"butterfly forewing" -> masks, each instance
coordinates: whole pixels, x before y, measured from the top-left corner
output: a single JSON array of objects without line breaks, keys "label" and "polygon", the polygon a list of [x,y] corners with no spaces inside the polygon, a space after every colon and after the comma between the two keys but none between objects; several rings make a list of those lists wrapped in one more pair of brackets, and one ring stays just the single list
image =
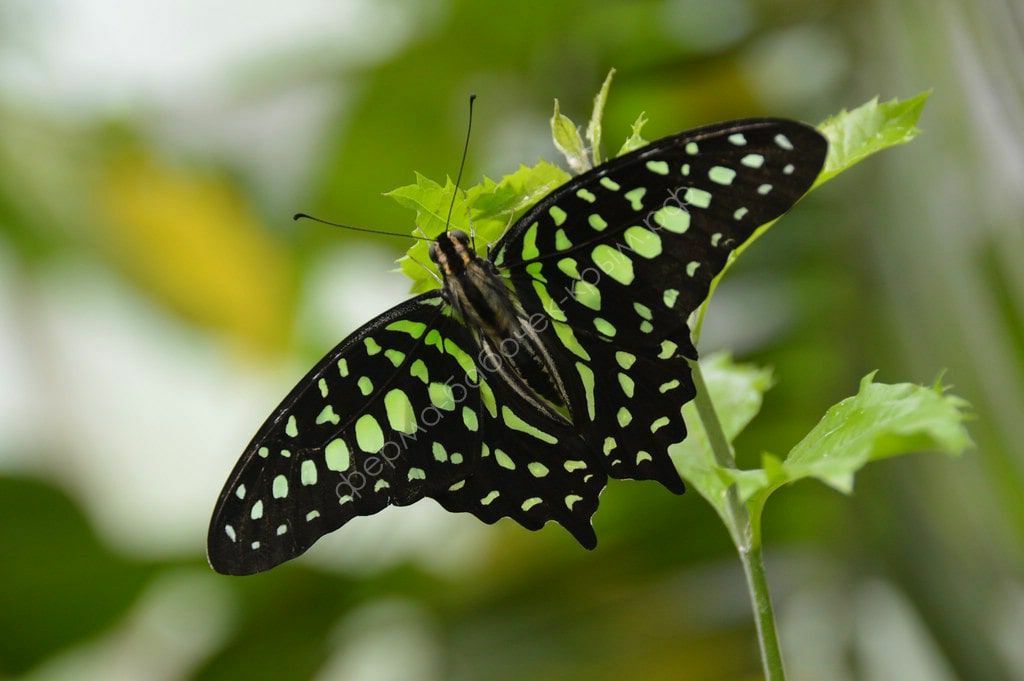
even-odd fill
[{"label": "butterfly forewing", "polygon": [[[561,373],[576,380],[571,408],[574,421],[591,445],[600,446],[608,472],[615,477],[657,479],[678,492],[682,487],[667,455],[668,447],[686,437],[680,408],[696,394],[684,358],[696,358],[686,319],[706,297],[711,280],[722,270],[730,253],[750,237],[756,228],[782,215],[805,193],[819,173],[828,145],[813,128],[791,121],[760,119],[717,124],[660,140],[578,176],[537,204],[498,242],[495,259],[513,285],[526,311],[543,310],[573,331],[561,354]],[[580,348],[592,357],[580,358]]]},{"label": "butterfly forewing", "polygon": [[[302,553],[322,535],[339,527],[353,517],[375,513],[388,505],[409,503],[466,475],[477,458],[472,454],[479,449],[479,436],[466,428],[422,429],[425,408],[450,396],[443,383],[462,371],[457,356],[437,349],[438,337],[434,327],[445,318],[439,294],[431,292],[410,300],[367,324],[324,357],[273,413],[251,442],[224,487],[212,518],[208,540],[209,560],[216,570],[234,575],[259,572]],[[431,456],[436,446],[467,455],[442,462]]]}]

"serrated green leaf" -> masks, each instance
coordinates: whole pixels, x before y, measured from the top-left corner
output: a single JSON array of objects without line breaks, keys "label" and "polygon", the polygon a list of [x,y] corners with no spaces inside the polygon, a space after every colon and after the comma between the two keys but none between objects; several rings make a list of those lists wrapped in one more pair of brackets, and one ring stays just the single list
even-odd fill
[{"label": "serrated green leaf", "polygon": [[[724,519],[724,504],[728,487],[735,482],[740,501],[746,503],[751,519],[754,543],[760,543],[760,516],[767,498],[781,486],[807,478],[815,478],[844,493],[851,492],[855,474],[869,462],[898,455],[928,451],[958,455],[973,444],[965,427],[967,403],[958,396],[947,394],[941,385],[929,387],[912,384],[882,384],[873,382],[873,373],[862,379],[858,393],[832,406],[818,424],[781,460],[770,454],[763,455],[761,469],[740,470],[718,466],[712,454],[701,451],[702,462],[697,470],[701,476],[691,481],[688,469],[680,468],[681,474],[707,498],[700,486],[712,479],[714,500],[710,499]],[[719,416],[727,408],[715,402]],[[719,399],[711,389],[712,400]]]},{"label": "serrated green leaf", "polygon": [[602,126],[603,114],[609,89],[616,70],[611,68],[594,100],[592,114],[586,132],[586,136],[590,146],[594,166],[602,164],[601,146]]},{"label": "serrated green leaf", "polygon": [[815,184],[816,187],[875,153],[889,147],[907,143],[914,139],[920,131],[916,124],[931,93],[926,91],[903,101],[895,99],[880,104],[877,97],[852,111],[844,110],[821,123],[818,128],[829,140],[829,153],[824,167]]},{"label": "serrated green leaf", "polygon": [[634,150],[644,146],[649,143],[641,134],[642,128],[648,121],[645,111],[641,113],[632,125],[631,133],[620,148],[616,155],[620,156]]},{"label": "serrated green leaf", "polygon": [[[718,353],[701,360],[701,370],[726,437],[731,443],[761,409],[764,395],[773,383],[771,370],[753,365],[735,363],[728,353]],[[718,465],[694,403],[690,402],[682,410],[689,434],[683,442],[670,447],[669,452],[680,475],[715,507],[716,511],[725,519],[726,509],[726,495],[730,485],[751,472],[726,470]]]},{"label": "serrated green leaf", "polygon": [[[444,230],[449,207],[452,206],[451,227],[465,230],[469,230],[469,208],[465,192],[457,189],[449,177],[442,185],[416,172],[416,183],[394,189],[384,195],[416,213],[414,234],[434,238]],[[416,241],[398,261],[400,270],[413,281],[412,292],[417,293],[426,291],[439,287],[436,278],[440,276],[435,266],[429,258],[427,241]],[[456,199],[452,205],[453,194]]]},{"label": "serrated green leaf", "polygon": [[577,127],[572,120],[560,112],[559,101],[555,98],[554,105],[554,112],[550,122],[555,147],[564,155],[572,171],[577,174],[590,170],[591,166],[586,147]]},{"label": "serrated green leaf", "polygon": [[[416,183],[400,187],[385,194],[403,206],[416,211],[415,225],[421,231],[423,236],[435,237],[444,230],[449,209],[451,205],[451,227],[467,229],[469,214],[465,191],[457,189],[449,177],[444,186],[416,172]],[[455,194],[454,204],[451,203]]]},{"label": "serrated green leaf", "polygon": [[[958,396],[947,394],[941,385],[928,387],[911,384],[874,384],[872,373],[862,380],[859,393],[832,406],[818,424],[793,448],[785,460],[764,453],[761,469],[738,469],[719,466],[693,401],[683,408],[688,430],[687,439],[669,449],[679,474],[711,504],[729,527],[728,494],[732,484],[750,513],[754,542],[760,542],[760,516],[766,499],[781,486],[806,478],[816,478],[843,492],[851,492],[855,474],[870,461],[920,451],[932,451],[958,455],[972,444],[964,425],[967,403]],[[727,440],[731,443],[760,410],[763,398],[772,383],[770,370],[750,365],[737,364],[725,353],[701,360],[701,368],[709,394]]]},{"label": "serrated green leaf", "polygon": [[963,424],[967,403],[957,396],[945,394],[941,387],[928,387],[906,383],[898,384],[875,384],[871,373],[863,379],[857,394],[831,407],[819,423],[790,452],[782,465],[787,482],[812,476],[845,493],[852,492],[854,473],[871,461],[917,451],[935,451],[958,456],[973,443]]},{"label": "serrated green leaf", "polygon": [[[486,220],[498,220],[506,222],[515,217],[552,190],[569,180],[571,176],[561,168],[551,163],[542,160],[533,166],[522,165],[514,172],[501,178],[498,182],[485,178],[483,183],[467,190],[467,198],[472,210],[472,218],[475,223]],[[477,232],[480,233],[481,227],[477,223]],[[495,240],[501,233],[494,235]]]},{"label": "serrated green leaf", "polygon": [[[477,249],[482,252],[502,235],[509,225],[540,198],[568,180],[571,176],[561,168],[546,161],[541,161],[533,166],[522,166],[514,172],[495,181],[485,177],[481,183],[457,194],[450,226],[473,234]],[[455,189],[450,179],[444,186],[417,174],[416,183],[399,188],[386,194],[400,204],[416,211],[415,225],[422,231],[415,233],[434,238],[443,230],[448,207]],[[417,293],[438,288],[436,267],[429,259],[427,242],[416,241],[398,261],[400,270],[413,281],[412,292]]]}]

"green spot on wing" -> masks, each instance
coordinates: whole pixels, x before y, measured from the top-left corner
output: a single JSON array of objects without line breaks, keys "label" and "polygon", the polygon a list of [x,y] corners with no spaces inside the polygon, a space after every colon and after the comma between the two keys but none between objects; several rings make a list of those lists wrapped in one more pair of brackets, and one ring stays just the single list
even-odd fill
[{"label": "green spot on wing", "polygon": [[340,421],[340,417],[335,413],[332,405],[326,405],[321,411],[316,418],[315,424],[320,425],[329,422],[334,425],[338,425]]},{"label": "green spot on wing", "polygon": [[740,160],[741,164],[747,167],[756,169],[761,167],[764,162],[764,155],[753,153],[745,156]]},{"label": "green spot on wing", "polygon": [[[575,282],[573,289],[573,295],[577,302],[595,311],[601,310],[601,297],[600,290],[594,285],[589,282],[580,280]],[[567,321],[564,316],[558,321]]]},{"label": "green spot on wing", "polygon": [[384,403],[389,424],[394,431],[410,434],[418,430],[414,410],[407,394],[403,390],[395,388],[389,391],[385,396]]},{"label": "green spot on wing", "polygon": [[565,221],[567,217],[566,212],[561,208],[557,206],[552,206],[549,210],[549,214],[554,221],[556,226],[561,226]]},{"label": "green spot on wing", "polygon": [[448,411],[453,411],[456,406],[452,389],[449,385],[441,383],[431,382],[428,388],[428,392],[431,402],[436,407]]},{"label": "green spot on wing", "polygon": [[501,412],[504,423],[510,428],[530,435],[544,442],[551,444],[555,444],[559,441],[555,437],[539,429],[523,420],[508,407],[502,404]]},{"label": "green spot on wing", "polygon": [[426,323],[408,320],[397,320],[384,327],[388,330],[403,332],[408,334],[415,339],[419,339],[427,328]]},{"label": "green spot on wing", "polygon": [[633,398],[635,389],[635,383],[627,374],[619,372],[618,375],[618,381],[626,397]]},{"label": "green spot on wing", "polygon": [[607,337],[614,337],[617,332],[615,326],[603,318],[599,317],[594,317],[593,323],[598,332]]},{"label": "green spot on wing", "polygon": [[530,462],[527,467],[531,475],[538,478],[543,478],[549,474],[549,469],[544,464],[537,462]]},{"label": "green spot on wing", "polygon": [[355,430],[357,444],[362,451],[369,453],[375,453],[381,450],[384,445],[384,439],[383,432],[377,420],[371,415],[365,414],[356,421]]},{"label": "green spot on wing", "polygon": [[711,200],[711,194],[704,190],[694,187],[689,187],[684,196],[686,203],[705,209],[709,207]]},{"label": "green spot on wing", "polygon": [[296,437],[298,434],[297,422],[295,416],[293,415],[288,418],[285,430],[286,434],[290,437]]},{"label": "green spot on wing", "polygon": [[655,232],[639,226],[631,226],[624,232],[624,240],[627,246],[639,255],[645,258],[650,259],[655,258],[662,253],[662,244],[661,237]]},{"label": "green spot on wing", "polygon": [[462,412],[464,424],[469,431],[476,432],[478,429],[478,418],[476,412],[468,406],[464,406]]},{"label": "green spot on wing", "polygon": [[545,284],[537,280],[533,280],[532,285],[546,314],[555,320],[565,322],[567,318],[564,312],[550,295]]},{"label": "green spot on wing", "polygon": [[669,167],[667,162],[663,161],[648,161],[646,164],[647,169],[659,175],[667,175],[669,172]]},{"label": "green spot on wing", "polygon": [[496,402],[492,391],[486,381],[481,380],[479,386],[481,402],[487,410],[491,417],[495,418],[497,414]]},{"label": "green spot on wing", "polygon": [[424,342],[429,346],[433,346],[436,347],[438,351],[443,351],[443,339],[439,331],[433,328],[427,335]]},{"label": "green spot on wing", "polygon": [[434,459],[439,462],[443,463],[448,461],[448,455],[446,450],[442,443],[435,441],[432,444],[432,454]]},{"label": "green spot on wing", "polygon": [[593,372],[589,366],[577,361],[575,364],[584,388],[588,415],[592,422],[595,418],[595,406],[594,395],[595,381]]},{"label": "green spot on wing", "polygon": [[505,452],[500,449],[495,449],[495,459],[499,466],[508,470],[513,470],[516,468],[515,464],[509,456]]},{"label": "green spot on wing", "polygon": [[421,380],[426,385],[429,381],[429,373],[426,364],[420,359],[416,359],[410,366],[410,375]]},{"label": "green spot on wing", "polygon": [[387,349],[384,354],[387,358],[397,369],[405,359],[405,353],[397,350],[391,349]]},{"label": "green spot on wing", "polygon": [[371,379],[366,376],[362,376],[358,382],[358,386],[361,392],[365,396],[370,395],[373,390],[373,383]]},{"label": "green spot on wing", "polygon": [[477,370],[475,362],[469,354],[450,339],[445,338],[444,343],[445,351],[454,358],[470,380],[475,382]]},{"label": "green spot on wing", "polygon": [[632,261],[625,255],[607,244],[599,244],[592,252],[592,260],[605,274],[623,285],[629,285],[635,278]]},{"label": "green spot on wing", "polygon": [[557,250],[566,250],[572,247],[572,243],[568,238],[563,229],[559,228],[555,234],[555,245]]},{"label": "green spot on wing", "polygon": [[736,175],[735,170],[722,166],[713,166],[709,171],[709,179],[718,184],[727,186],[731,184]]},{"label": "green spot on wing", "polygon": [[525,261],[531,260],[539,256],[539,251],[536,244],[536,239],[538,227],[538,223],[534,222],[526,231],[523,237],[522,258]]},{"label": "green spot on wing", "polygon": [[524,512],[528,511],[535,506],[542,503],[542,499],[538,497],[531,497],[522,502],[521,508]]},{"label": "green spot on wing", "polygon": [[566,324],[555,322],[553,325],[557,336],[564,346],[580,358],[586,361],[590,361],[591,357],[579,342],[576,337],[571,327]]},{"label": "green spot on wing", "polygon": [[375,355],[381,351],[381,348],[373,338],[368,337],[364,339],[364,344],[366,348],[368,355]]},{"label": "green spot on wing", "polygon": [[574,258],[562,258],[557,263],[558,269],[568,276],[574,279],[581,279],[580,272],[579,274],[577,263]]},{"label": "green spot on wing", "polygon": [[624,195],[626,199],[630,201],[631,206],[633,210],[638,211],[643,209],[642,199],[646,192],[646,188],[640,187],[629,191]]},{"label": "green spot on wing", "polygon": [[654,219],[657,224],[669,231],[678,234],[683,234],[689,229],[690,223],[690,217],[689,212],[682,208],[672,205],[666,205],[655,212]]},{"label": "green spot on wing", "polygon": [[318,475],[316,466],[314,461],[307,459],[302,462],[300,469],[300,480],[302,485],[307,486],[311,486],[317,484]]},{"label": "green spot on wing", "polygon": [[288,481],[285,475],[276,475],[272,484],[272,493],[274,498],[279,499],[286,498],[288,494]]}]

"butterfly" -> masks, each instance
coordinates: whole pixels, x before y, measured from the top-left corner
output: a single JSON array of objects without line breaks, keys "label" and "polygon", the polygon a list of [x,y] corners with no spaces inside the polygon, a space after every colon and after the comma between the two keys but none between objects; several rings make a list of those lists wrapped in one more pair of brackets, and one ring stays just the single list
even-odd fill
[{"label": "butterfly", "polygon": [[487,524],[506,517],[533,531],[556,521],[587,549],[598,543],[591,521],[608,478],[654,480],[676,494],[685,490],[668,452],[687,436],[681,408],[696,395],[687,360],[697,359],[688,322],[732,252],[760,226],[787,212],[810,187],[824,164],[828,143],[814,128],[794,121],[762,118],[719,123],[664,138],[581,173],[534,204],[482,256],[467,233],[453,228],[433,239],[428,251],[442,276],[442,288],[413,297],[368,322],[335,347],[303,377],[257,432],[231,473],[216,504],[208,534],[208,560],[217,572],[240,575],[262,572],[303,553],[321,537],[357,517],[431,498],[450,512],[469,512]]}]

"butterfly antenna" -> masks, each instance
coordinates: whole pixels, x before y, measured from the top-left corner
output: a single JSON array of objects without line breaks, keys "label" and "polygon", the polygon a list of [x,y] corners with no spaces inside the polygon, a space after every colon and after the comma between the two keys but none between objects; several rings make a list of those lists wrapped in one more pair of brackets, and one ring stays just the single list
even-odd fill
[{"label": "butterfly antenna", "polygon": [[328,225],[361,232],[414,239],[425,241],[434,241],[428,238],[409,234],[399,233],[393,233],[385,231],[353,226],[324,220],[301,212],[293,215],[293,220],[306,219]]},{"label": "butterfly antenna", "polygon": [[445,232],[447,232],[450,222],[462,175],[467,155],[472,127],[473,109],[473,105],[476,98],[476,94],[471,94],[469,98],[469,117],[465,141],[453,194],[445,224]]}]

